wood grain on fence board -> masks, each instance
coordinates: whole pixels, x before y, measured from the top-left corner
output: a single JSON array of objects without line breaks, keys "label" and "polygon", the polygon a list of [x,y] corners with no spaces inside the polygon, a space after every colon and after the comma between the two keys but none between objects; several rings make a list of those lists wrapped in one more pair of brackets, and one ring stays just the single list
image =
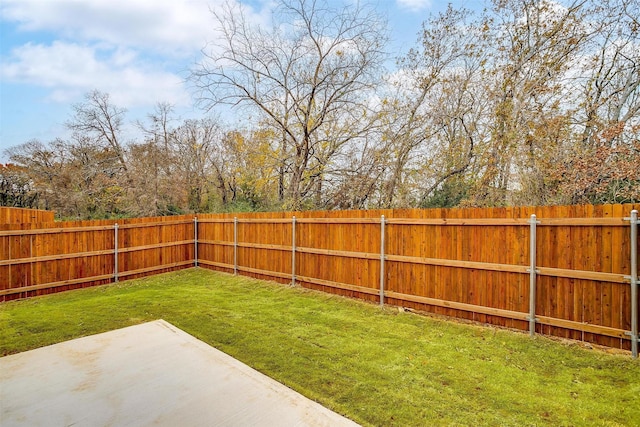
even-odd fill
[{"label": "wood grain on fence board", "polygon": [[0,224],[14,224],[33,223],[54,222],[54,212],[43,210],[8,207],[0,206]]}]

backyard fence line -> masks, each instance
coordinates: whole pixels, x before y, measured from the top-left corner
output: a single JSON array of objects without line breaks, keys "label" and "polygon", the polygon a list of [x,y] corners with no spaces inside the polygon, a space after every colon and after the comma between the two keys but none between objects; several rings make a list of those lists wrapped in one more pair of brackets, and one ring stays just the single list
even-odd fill
[{"label": "backyard fence line", "polygon": [[[539,248],[537,241],[539,227],[580,227],[588,233],[594,227],[609,227],[624,228],[629,227],[629,218],[618,217],[538,219],[535,214],[528,218],[508,219],[500,218],[434,219],[381,218],[249,218],[228,218],[208,219],[208,223],[233,224],[233,243],[222,240],[209,240],[205,244],[223,248],[233,244],[234,252],[232,265],[219,260],[202,263],[226,271],[241,272],[263,278],[290,280],[292,285],[297,282],[321,286],[325,290],[350,292],[350,297],[359,294],[376,296],[381,305],[388,299],[392,299],[394,304],[409,302],[445,309],[449,309],[526,322],[531,336],[540,331],[541,327],[558,328],[580,333],[583,340],[587,333],[617,339],[623,348],[631,341],[632,353],[637,357],[637,333],[632,325],[637,329],[637,295],[632,274],[544,266],[536,261],[536,253],[546,248]],[[481,261],[472,261],[389,254],[385,253],[385,224],[415,226],[491,226],[520,227],[529,229],[529,264],[521,265]],[[389,278],[385,271],[386,263],[408,264],[492,272],[526,274],[529,278],[527,310],[516,310],[401,292],[384,287]],[[567,279],[571,282],[605,282],[609,285],[631,283],[631,297],[616,288],[613,292],[618,296],[612,312],[618,310],[631,313],[628,328],[595,323],[582,312],[575,318],[564,318],[546,314],[544,308],[537,303],[538,283],[542,278],[553,279]],[[361,251],[306,247],[296,241],[299,224],[330,225],[344,224],[353,225],[380,225],[380,245],[378,253]],[[378,290],[368,286],[306,275],[296,269],[296,256],[309,254],[332,258],[372,261],[379,260]],[[244,241],[238,238],[238,227],[258,226],[260,224],[290,224],[292,241],[290,245]],[[259,252],[266,264],[273,264],[271,255],[275,252],[290,252],[291,272],[252,265],[255,261],[245,251],[238,261],[238,249]],[[630,238],[630,268],[635,272],[633,248],[637,254],[637,239]],[[614,252],[622,248],[611,246]],[[618,305],[618,301],[628,303]]]},{"label": "backyard fence line", "polygon": [[193,223],[192,219],[179,219],[166,217],[128,220],[123,223],[109,221],[88,221],[61,223],[2,225],[0,231],[0,298],[7,300],[84,287],[117,282],[122,278],[131,278],[193,266],[194,254],[187,247],[193,247],[193,239],[188,238],[187,228]]},{"label": "backyard fence line", "polygon": [[[591,207],[592,217],[564,217],[492,218],[493,210],[444,211],[451,216],[471,213],[470,217],[413,218],[409,215],[432,213],[425,211],[370,211],[367,217],[355,217],[354,212],[271,213],[240,216],[211,215],[153,218],[117,222],[89,222],[37,227],[33,224],[15,225],[0,231],[0,295],[4,300],[99,284],[195,266],[259,277],[388,304],[397,305],[509,327],[577,339],[628,349],[637,357],[638,332],[637,215],[636,205]],[[538,208],[541,214],[580,214],[580,209]],[[632,208],[630,217],[622,216]]]}]

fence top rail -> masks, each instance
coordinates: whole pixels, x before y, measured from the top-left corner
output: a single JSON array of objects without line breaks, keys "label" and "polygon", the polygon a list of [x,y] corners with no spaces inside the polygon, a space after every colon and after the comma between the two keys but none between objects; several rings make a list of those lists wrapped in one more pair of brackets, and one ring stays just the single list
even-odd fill
[{"label": "fence top rail", "polygon": [[318,223],[341,224],[368,224],[372,223],[375,224],[379,224],[381,220],[380,217],[376,217],[372,218],[297,218],[296,221],[298,223]]},{"label": "fence top rail", "polygon": [[408,225],[501,225],[520,226],[529,225],[529,218],[458,218],[423,219],[413,218],[390,218],[385,221],[387,224]]},{"label": "fence top rail", "polygon": [[[391,218],[385,217],[385,224],[404,225],[415,225],[488,226],[502,225],[507,226],[530,226],[530,218]],[[599,218],[537,218],[539,226],[623,226],[628,225],[628,221],[621,217],[612,218],[603,217]],[[366,218],[296,218],[297,224],[380,224],[381,217],[368,217]],[[291,223],[293,218],[237,218],[237,223]],[[198,219],[198,223],[234,223],[234,218],[221,218],[219,219]]]},{"label": "fence top rail", "polygon": [[[237,218],[237,222],[240,223],[264,223],[268,224],[283,223],[292,223],[292,218]],[[233,219],[232,222],[234,221]]]},{"label": "fence top rail", "polygon": [[[141,228],[148,227],[167,226],[174,225],[193,224],[194,221],[191,218],[186,220],[164,221],[145,223],[118,224],[118,228],[120,229]],[[112,228],[114,226],[109,226]]]},{"label": "fence top rail", "polygon": [[[493,226],[497,225],[514,226],[526,226],[530,224],[530,218],[436,218],[432,219],[408,218],[385,218],[385,223],[397,225],[412,225]],[[605,217],[598,218],[537,218],[539,226],[629,226],[628,218],[618,217],[611,218]],[[65,227],[37,229],[0,230],[0,237],[7,236],[49,234],[112,230],[116,224],[110,225]],[[381,220],[378,216],[367,218],[297,218],[296,223],[319,224],[379,224]],[[261,223],[265,224],[292,223],[294,218],[213,218],[209,219],[198,219],[198,223],[232,223],[236,221],[240,223]],[[126,229],[193,224],[193,219],[125,224],[118,225],[118,229]]]},{"label": "fence top rail", "polygon": [[629,226],[629,221],[621,217],[610,218],[604,217],[598,218],[538,218],[540,226]]},{"label": "fence top rail", "polygon": [[262,223],[266,224],[285,223],[291,223],[293,218],[224,218],[202,219],[198,218],[197,223],[235,223],[233,222],[241,223]]},{"label": "fence top rail", "polygon": [[[385,221],[388,224],[411,225],[496,225],[519,226],[526,226],[530,224],[530,218],[480,218],[476,219],[456,218],[428,219],[396,218],[390,218]],[[623,226],[628,225],[628,221],[621,217],[617,218],[537,218],[539,226]]]},{"label": "fence top rail", "polygon": [[[84,232],[91,231],[97,231],[114,230],[115,224],[110,225],[90,226],[62,227],[56,228],[32,229],[10,230],[0,230],[0,237],[6,236],[25,235],[53,234],[62,233]],[[181,220],[177,221],[171,221],[147,223],[139,223],[118,225],[118,229],[144,228],[145,227],[166,226],[185,224],[192,224],[193,220]]]},{"label": "fence top rail", "polygon": [[0,237],[6,236],[23,235],[32,235],[47,234],[66,233],[79,232],[94,231],[98,231],[113,230],[114,226],[112,225],[104,225],[100,226],[73,227],[65,228],[62,227],[58,228],[33,229],[11,230],[0,230]]}]

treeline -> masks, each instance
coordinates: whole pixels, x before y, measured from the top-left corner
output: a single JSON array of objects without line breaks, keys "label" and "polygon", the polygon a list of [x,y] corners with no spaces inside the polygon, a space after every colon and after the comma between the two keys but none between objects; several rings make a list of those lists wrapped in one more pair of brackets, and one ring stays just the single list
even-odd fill
[{"label": "treeline", "polygon": [[640,6],[637,0],[576,0],[561,3],[545,0],[495,0],[481,12],[452,7],[424,22],[417,45],[397,61],[395,70],[386,69],[388,46],[384,21],[370,6],[358,4],[335,7],[321,1],[281,0],[274,10],[272,28],[255,27],[240,10],[229,7],[214,11],[218,43],[204,50],[201,63],[193,68],[189,78],[199,105],[208,112],[229,104],[247,120],[241,126],[225,124],[218,118],[177,121],[170,105],[159,104],[144,122],[134,123],[142,135],[138,141],[125,141],[126,111],[110,102],[108,93],[89,92],[67,124],[72,138],[47,142],[31,141],[7,151],[11,164],[0,168],[0,203],[52,209],[63,216],[86,217],[160,215],[193,211],[481,206],[640,202]]}]

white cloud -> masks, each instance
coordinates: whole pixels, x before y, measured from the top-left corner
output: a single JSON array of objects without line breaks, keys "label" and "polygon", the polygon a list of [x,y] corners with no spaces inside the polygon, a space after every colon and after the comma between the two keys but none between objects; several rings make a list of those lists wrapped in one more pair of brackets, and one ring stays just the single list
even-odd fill
[{"label": "white cloud", "polygon": [[66,39],[104,42],[119,46],[129,46],[166,54],[190,56],[204,46],[214,24],[210,8],[214,10],[222,4],[223,0],[134,0],[124,1],[102,0],[3,0],[0,7],[0,14],[4,21],[17,23],[18,29],[25,32],[36,31],[49,31]]},{"label": "white cloud", "polygon": [[[11,54],[3,56],[0,74],[3,80],[48,88],[50,92],[49,100],[64,103],[75,102],[82,93],[95,89],[110,93],[113,100],[124,106],[151,105],[158,100],[170,102],[178,105],[189,103],[188,90],[175,70],[185,71],[198,56],[200,50],[214,34],[215,21],[211,12],[220,7],[225,0],[132,0],[124,1],[102,0],[1,0],[0,5],[0,16],[3,23],[10,23],[22,34],[38,33],[38,42],[11,46]],[[244,8],[248,18],[256,20],[263,20],[268,8],[264,7],[257,12],[251,8]]]},{"label": "white cloud", "polygon": [[432,4],[432,0],[395,0],[399,7],[411,10],[412,11],[416,11],[424,9],[430,8]]},{"label": "white cloud", "polygon": [[57,41],[49,45],[31,43],[15,48],[9,58],[4,58],[0,76],[5,81],[39,86],[51,89],[50,100],[63,103],[74,102],[82,94],[94,89],[109,93],[116,104],[125,107],[154,104],[160,100],[183,106],[190,101],[181,78],[170,72],[159,70],[139,59],[134,51],[123,48],[117,49],[105,49],[92,45],[82,45]]}]

